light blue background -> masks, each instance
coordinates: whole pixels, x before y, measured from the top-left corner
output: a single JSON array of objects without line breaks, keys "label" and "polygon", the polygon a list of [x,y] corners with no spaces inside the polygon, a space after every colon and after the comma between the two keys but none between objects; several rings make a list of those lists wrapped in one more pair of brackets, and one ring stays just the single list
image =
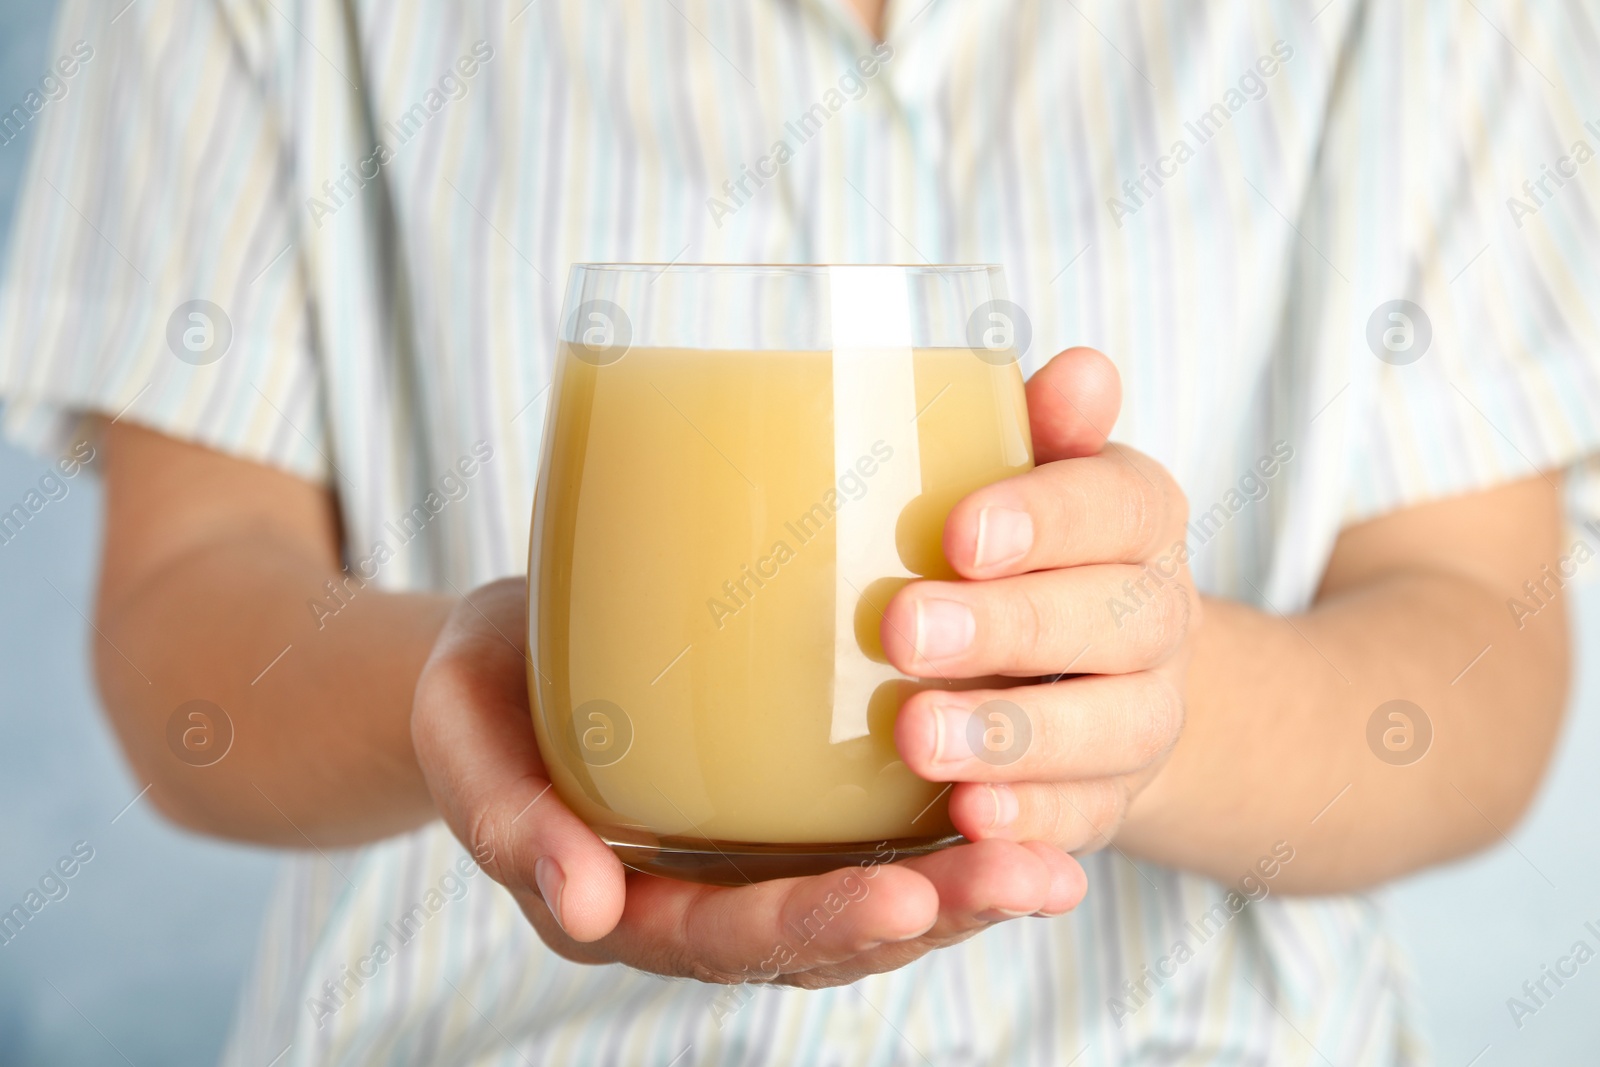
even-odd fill
[{"label": "light blue background", "polygon": [[[75,841],[88,840],[96,855],[71,882],[67,898],[48,905],[0,955],[0,1065],[188,1065],[215,1061],[250,954],[276,862],[270,853],[189,837],[160,822],[143,800],[112,821],[144,785],[131,778],[100,715],[89,679],[90,613],[101,505],[93,478],[80,477],[0,553],[0,911],[10,908]],[[1439,1064],[1476,1065],[1600,1063],[1600,960],[1592,961],[1518,1032],[1505,1002],[1581,937],[1600,947],[1582,924],[1600,919],[1600,680],[1600,589],[1575,593],[1580,650],[1578,694],[1554,771],[1531,817],[1501,846],[1471,861],[1406,881],[1392,893],[1400,929],[1414,950]],[[36,82],[49,57],[47,0],[0,0],[0,111],[8,110]],[[39,458],[0,445],[0,511],[11,507],[47,469]],[[27,137],[0,148],[0,247],[4,244]]]}]

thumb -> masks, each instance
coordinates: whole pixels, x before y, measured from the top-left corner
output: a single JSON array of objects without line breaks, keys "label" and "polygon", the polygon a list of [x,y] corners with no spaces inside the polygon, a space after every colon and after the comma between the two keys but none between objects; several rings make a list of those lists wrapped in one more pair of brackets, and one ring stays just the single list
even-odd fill
[{"label": "thumb", "polygon": [[592,941],[610,932],[620,919],[625,899],[624,868],[615,855],[562,801],[553,788],[537,744],[524,674],[524,650],[506,634],[521,634],[523,594],[513,583],[497,583],[476,591],[450,616],[417,683],[411,725],[416,756],[441,816],[489,876],[510,888],[519,900],[541,898],[563,930],[576,941]]},{"label": "thumb", "polygon": [[1094,455],[1103,448],[1120,413],[1121,395],[1120,375],[1111,360],[1097,350],[1078,346],[1059,353],[1029,379],[1025,386],[1036,464]]}]

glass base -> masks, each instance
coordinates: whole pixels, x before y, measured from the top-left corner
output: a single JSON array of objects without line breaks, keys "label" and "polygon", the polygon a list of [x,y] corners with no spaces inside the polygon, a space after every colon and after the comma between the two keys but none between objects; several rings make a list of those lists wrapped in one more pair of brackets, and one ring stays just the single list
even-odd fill
[{"label": "glass base", "polygon": [[929,854],[966,841],[959,833],[936,838],[922,837],[836,844],[761,844],[711,841],[706,839],[662,837],[648,844],[614,840],[609,834],[600,835],[627,867],[649,874],[702,884],[739,886],[772,879],[818,875],[849,866],[870,866]]}]

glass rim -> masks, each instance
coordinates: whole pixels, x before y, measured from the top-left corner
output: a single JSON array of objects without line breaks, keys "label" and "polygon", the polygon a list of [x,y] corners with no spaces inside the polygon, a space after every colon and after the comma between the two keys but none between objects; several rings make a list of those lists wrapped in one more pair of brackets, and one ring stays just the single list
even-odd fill
[{"label": "glass rim", "polygon": [[735,272],[813,274],[824,273],[836,268],[867,268],[943,274],[987,272],[1003,270],[1003,265],[990,263],[976,264],[841,263],[779,263],[775,264],[718,262],[698,263],[683,263],[674,261],[669,263],[631,262],[576,262],[571,265],[572,270],[620,272],[687,273],[705,272],[728,273]]}]

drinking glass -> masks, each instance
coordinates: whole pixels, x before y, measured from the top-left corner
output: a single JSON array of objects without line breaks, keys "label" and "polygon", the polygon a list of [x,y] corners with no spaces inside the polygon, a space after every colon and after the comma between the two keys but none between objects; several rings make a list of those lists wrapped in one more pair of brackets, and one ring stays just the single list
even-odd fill
[{"label": "drinking glass", "polygon": [[632,868],[694,881],[738,884],[929,852],[961,840],[947,819],[945,786],[916,777],[898,757],[892,731],[900,703],[919,689],[1013,685],[1018,679],[912,678],[889,666],[879,636],[885,604],[914,578],[955,579],[942,551],[943,523],[953,504],[976,487],[1032,468],[1032,450],[1018,356],[1028,347],[1027,319],[1006,297],[1002,272],[995,266],[793,266],[581,264],[570,272],[530,539],[528,679],[538,742],[559,796]]}]

